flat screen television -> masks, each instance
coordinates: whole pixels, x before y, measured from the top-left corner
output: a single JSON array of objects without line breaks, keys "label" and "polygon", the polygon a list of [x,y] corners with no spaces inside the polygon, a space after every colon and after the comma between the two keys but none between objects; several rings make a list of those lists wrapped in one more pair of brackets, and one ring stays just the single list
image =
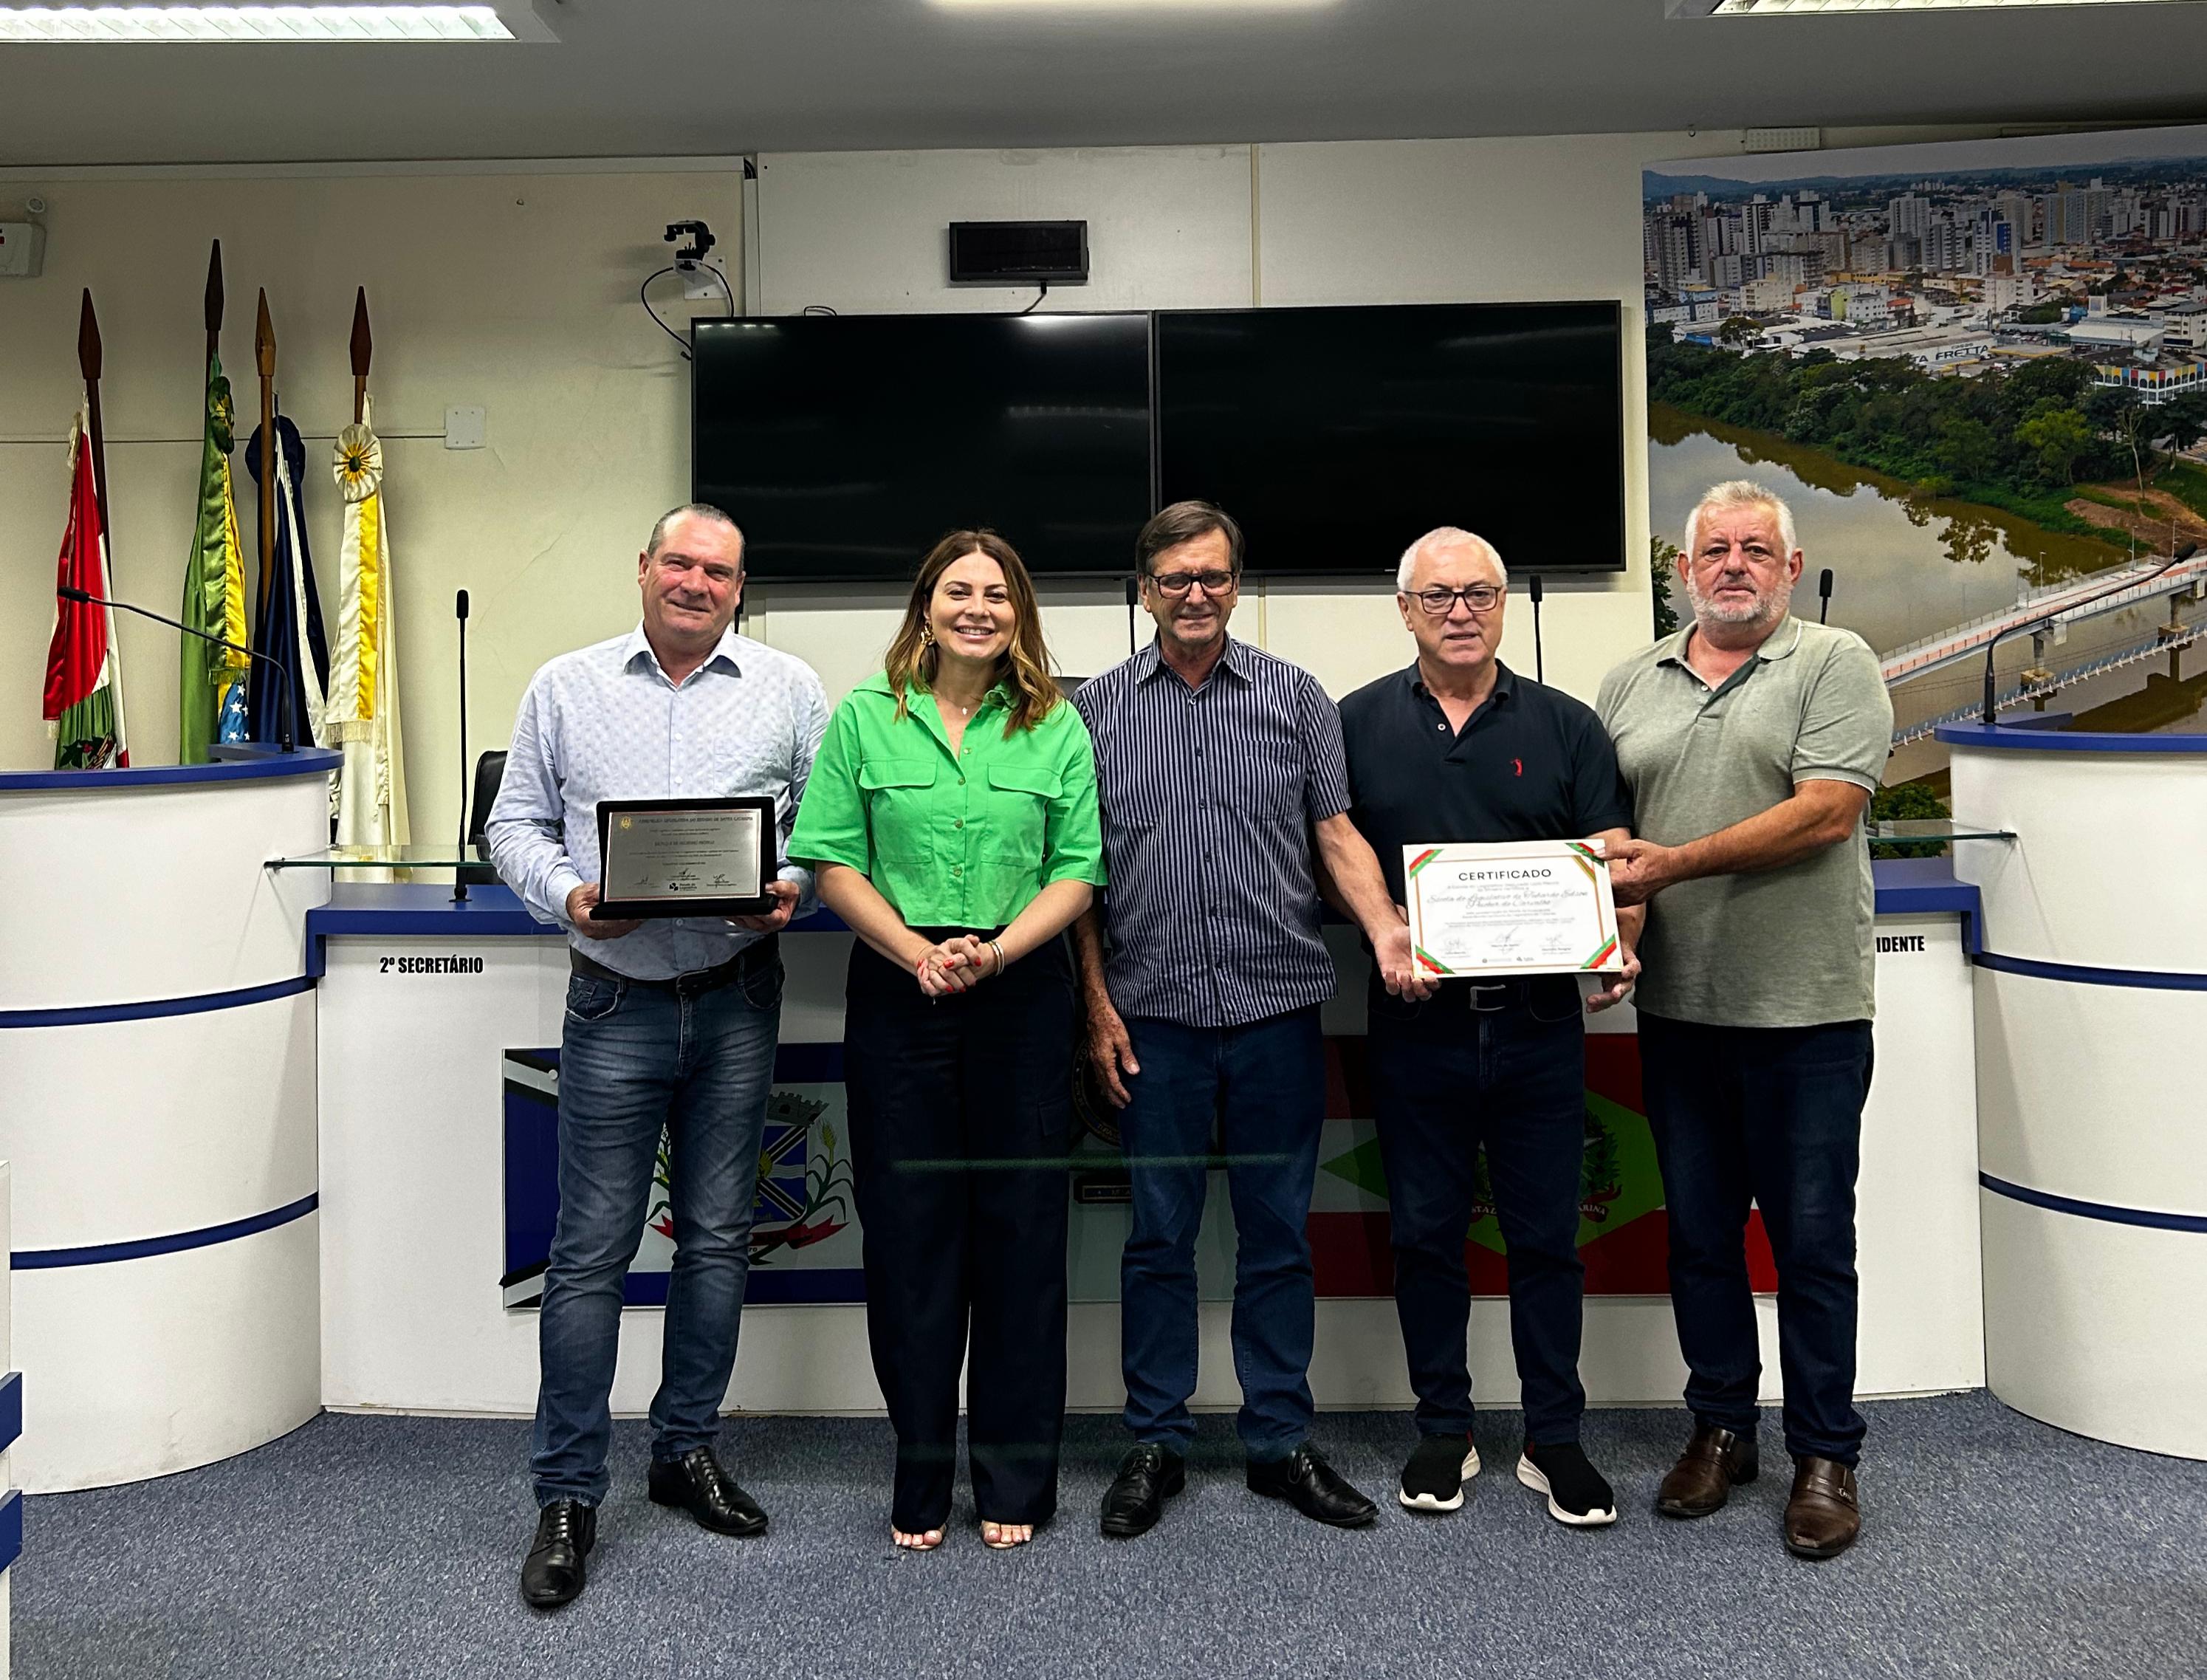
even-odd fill
[{"label": "flat screen television", "polygon": [[748,571],[759,580],[906,580],[936,539],[953,529],[985,524],[1008,538],[1036,575],[1123,573],[1130,569],[1134,535],[1151,511],[1150,316],[1132,313],[802,317],[701,321],[693,327],[693,495],[728,511],[746,532]]},{"label": "flat screen television", "polygon": [[1441,524],[1468,528],[1491,541],[1513,571],[1620,571],[1626,565],[1620,306],[1596,302],[1302,308],[1163,313],[1155,317],[1159,504],[1194,496],[1221,504],[1245,529],[1249,569],[1265,573],[1367,573],[1390,569],[1415,538]]}]

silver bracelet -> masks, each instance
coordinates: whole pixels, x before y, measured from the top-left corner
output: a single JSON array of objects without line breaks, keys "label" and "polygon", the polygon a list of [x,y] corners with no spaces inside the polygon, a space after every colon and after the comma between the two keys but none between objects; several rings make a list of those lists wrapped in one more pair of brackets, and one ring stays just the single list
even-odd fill
[{"label": "silver bracelet", "polygon": [[995,974],[1001,977],[1007,966],[1007,960],[1000,942],[992,939],[990,942],[990,947],[995,954],[997,966]]}]

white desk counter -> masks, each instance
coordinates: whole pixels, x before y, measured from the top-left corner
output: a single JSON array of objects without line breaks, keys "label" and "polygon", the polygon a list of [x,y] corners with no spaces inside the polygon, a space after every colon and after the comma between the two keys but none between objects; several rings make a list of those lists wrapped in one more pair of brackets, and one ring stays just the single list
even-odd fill
[{"label": "white desk counter", "polygon": [[[455,905],[444,887],[340,887],[310,921],[319,1008],[322,1398],[330,1407],[511,1414],[533,1410],[537,1377],[535,1315],[507,1306],[505,1051],[558,1046],[568,971],[565,942],[495,887]],[[1878,1065],[1866,1122],[1861,1191],[1862,1390],[1866,1394],[1923,1392],[1983,1384],[1971,967],[1975,894],[1935,864],[1881,864]],[[1385,1235],[1357,1107],[1365,962],[1347,929],[1330,930],[1344,981],[1325,1019],[1337,1073],[1313,1219],[1321,1294],[1313,1388],[1323,1407],[1409,1404],[1394,1306],[1384,1295]],[[1619,1164],[1610,1182],[1589,1183],[1589,1213],[1621,1225],[1591,1245],[1583,1376],[1595,1403],[1676,1402],[1684,1376],[1661,1279],[1661,1213],[1652,1199],[1629,1010],[1597,1019],[1589,1055],[1589,1107]],[[859,1305],[792,1302],[804,1271],[756,1272],[729,1402],[736,1409],[841,1413],[878,1409]],[[1122,1211],[1084,1205],[1075,1209],[1069,1404],[1114,1411],[1121,1405],[1116,1303],[1109,1299]],[[847,932],[799,930],[785,936],[784,1070],[838,1064]],[[660,1314],[645,1307],[625,1313],[614,1407],[641,1412],[657,1383]],[[1482,1300],[1474,1310],[1471,1353],[1483,1402],[1515,1403],[1506,1301]],[[1205,1300],[1201,1406],[1230,1407],[1239,1399],[1226,1343],[1227,1302]],[[1231,1258],[1222,1183],[1216,1183],[1203,1259],[1208,1296]],[[1762,1299],[1767,1391],[1777,1392],[1774,1302]],[[1499,1270],[1474,1231],[1474,1277]],[[823,1091],[816,1068],[794,1076],[805,1091]]]}]

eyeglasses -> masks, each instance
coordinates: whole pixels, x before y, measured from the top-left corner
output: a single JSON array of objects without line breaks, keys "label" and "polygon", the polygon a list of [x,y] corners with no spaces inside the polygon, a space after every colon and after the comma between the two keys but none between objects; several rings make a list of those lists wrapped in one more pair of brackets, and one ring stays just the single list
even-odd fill
[{"label": "eyeglasses", "polygon": [[1436,617],[1444,617],[1451,612],[1456,602],[1461,599],[1474,613],[1491,611],[1501,600],[1504,592],[1501,587],[1482,583],[1459,589],[1435,587],[1414,592],[1411,596],[1426,614]]},{"label": "eyeglasses", "polygon": [[1219,595],[1229,592],[1235,587],[1237,580],[1235,573],[1226,570],[1205,570],[1202,571],[1151,574],[1149,581],[1165,595],[1175,597],[1186,595],[1192,588],[1199,585],[1208,595]]}]

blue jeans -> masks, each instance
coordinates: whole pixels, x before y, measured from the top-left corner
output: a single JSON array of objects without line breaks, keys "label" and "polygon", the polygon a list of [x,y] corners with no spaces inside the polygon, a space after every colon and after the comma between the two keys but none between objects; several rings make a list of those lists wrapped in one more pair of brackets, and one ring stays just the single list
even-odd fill
[{"label": "blue jeans", "polygon": [[1857,1319],[1855,1207],[1862,1113],[1872,1074],[1871,1023],[1861,1020],[1796,1028],[1730,1027],[1677,1021],[1642,1013],[1638,1019],[1644,1097],[1662,1176],[1668,1213],[1671,1288],[1677,1328],[1690,1374],[1684,1397],[1699,1423],[1752,1436],[1758,1420],[1759,1348],[1743,1241],[1751,1199],[1760,1208],[1776,1263],[1785,1441],[1791,1454],[1856,1464],[1866,1426],[1853,1405]]},{"label": "blue jeans", "polygon": [[1574,979],[1559,975],[1493,989],[1453,982],[1424,1001],[1391,998],[1373,981],[1369,1002],[1368,1047],[1376,1126],[1388,1186],[1397,1302],[1421,1434],[1466,1436],[1474,1418],[1466,1337],[1471,1304],[1465,1248],[1482,1145],[1506,1253],[1511,1331],[1528,1440],[1547,1446],[1576,1442],[1585,1402],[1577,1369],[1581,1348],[1583,1268],[1577,1252],[1585,1127],[1584,1053],[1581,999]]},{"label": "blue jeans", "polygon": [[1185,1452],[1195,1432],[1187,1403],[1197,1383],[1199,1330],[1194,1245],[1205,1206],[1214,1121],[1223,1149],[1238,1241],[1230,1340],[1243,1397],[1236,1427],[1248,1456],[1258,1461],[1283,1459],[1307,1438],[1314,1408],[1307,1378],[1314,1324],[1313,1265],[1307,1230],[1325,1103],[1325,1051],[1315,1006],[1235,1028],[1195,1028],[1149,1019],[1126,1022],[1140,1073],[1127,1080],[1131,1100],[1120,1119],[1132,1184],[1132,1229],[1121,1259],[1122,1362],[1127,1396],[1124,1421],[1138,1439]]},{"label": "blue jeans", "polygon": [[670,1198],[675,1251],[664,1313],[662,1378],[650,1408],[654,1458],[672,1460],[715,1441],[735,1356],[765,1107],[770,1090],[782,984],[781,965],[769,945],[732,982],[703,992],[577,974],[570,982],[562,1041],[559,1127],[559,1207],[540,1314],[540,1389],[531,1463],[538,1505],[568,1498],[595,1506],[607,1493],[610,1414],[625,1275],[637,1251],[650,1203],[662,1127],[670,1143]]}]

